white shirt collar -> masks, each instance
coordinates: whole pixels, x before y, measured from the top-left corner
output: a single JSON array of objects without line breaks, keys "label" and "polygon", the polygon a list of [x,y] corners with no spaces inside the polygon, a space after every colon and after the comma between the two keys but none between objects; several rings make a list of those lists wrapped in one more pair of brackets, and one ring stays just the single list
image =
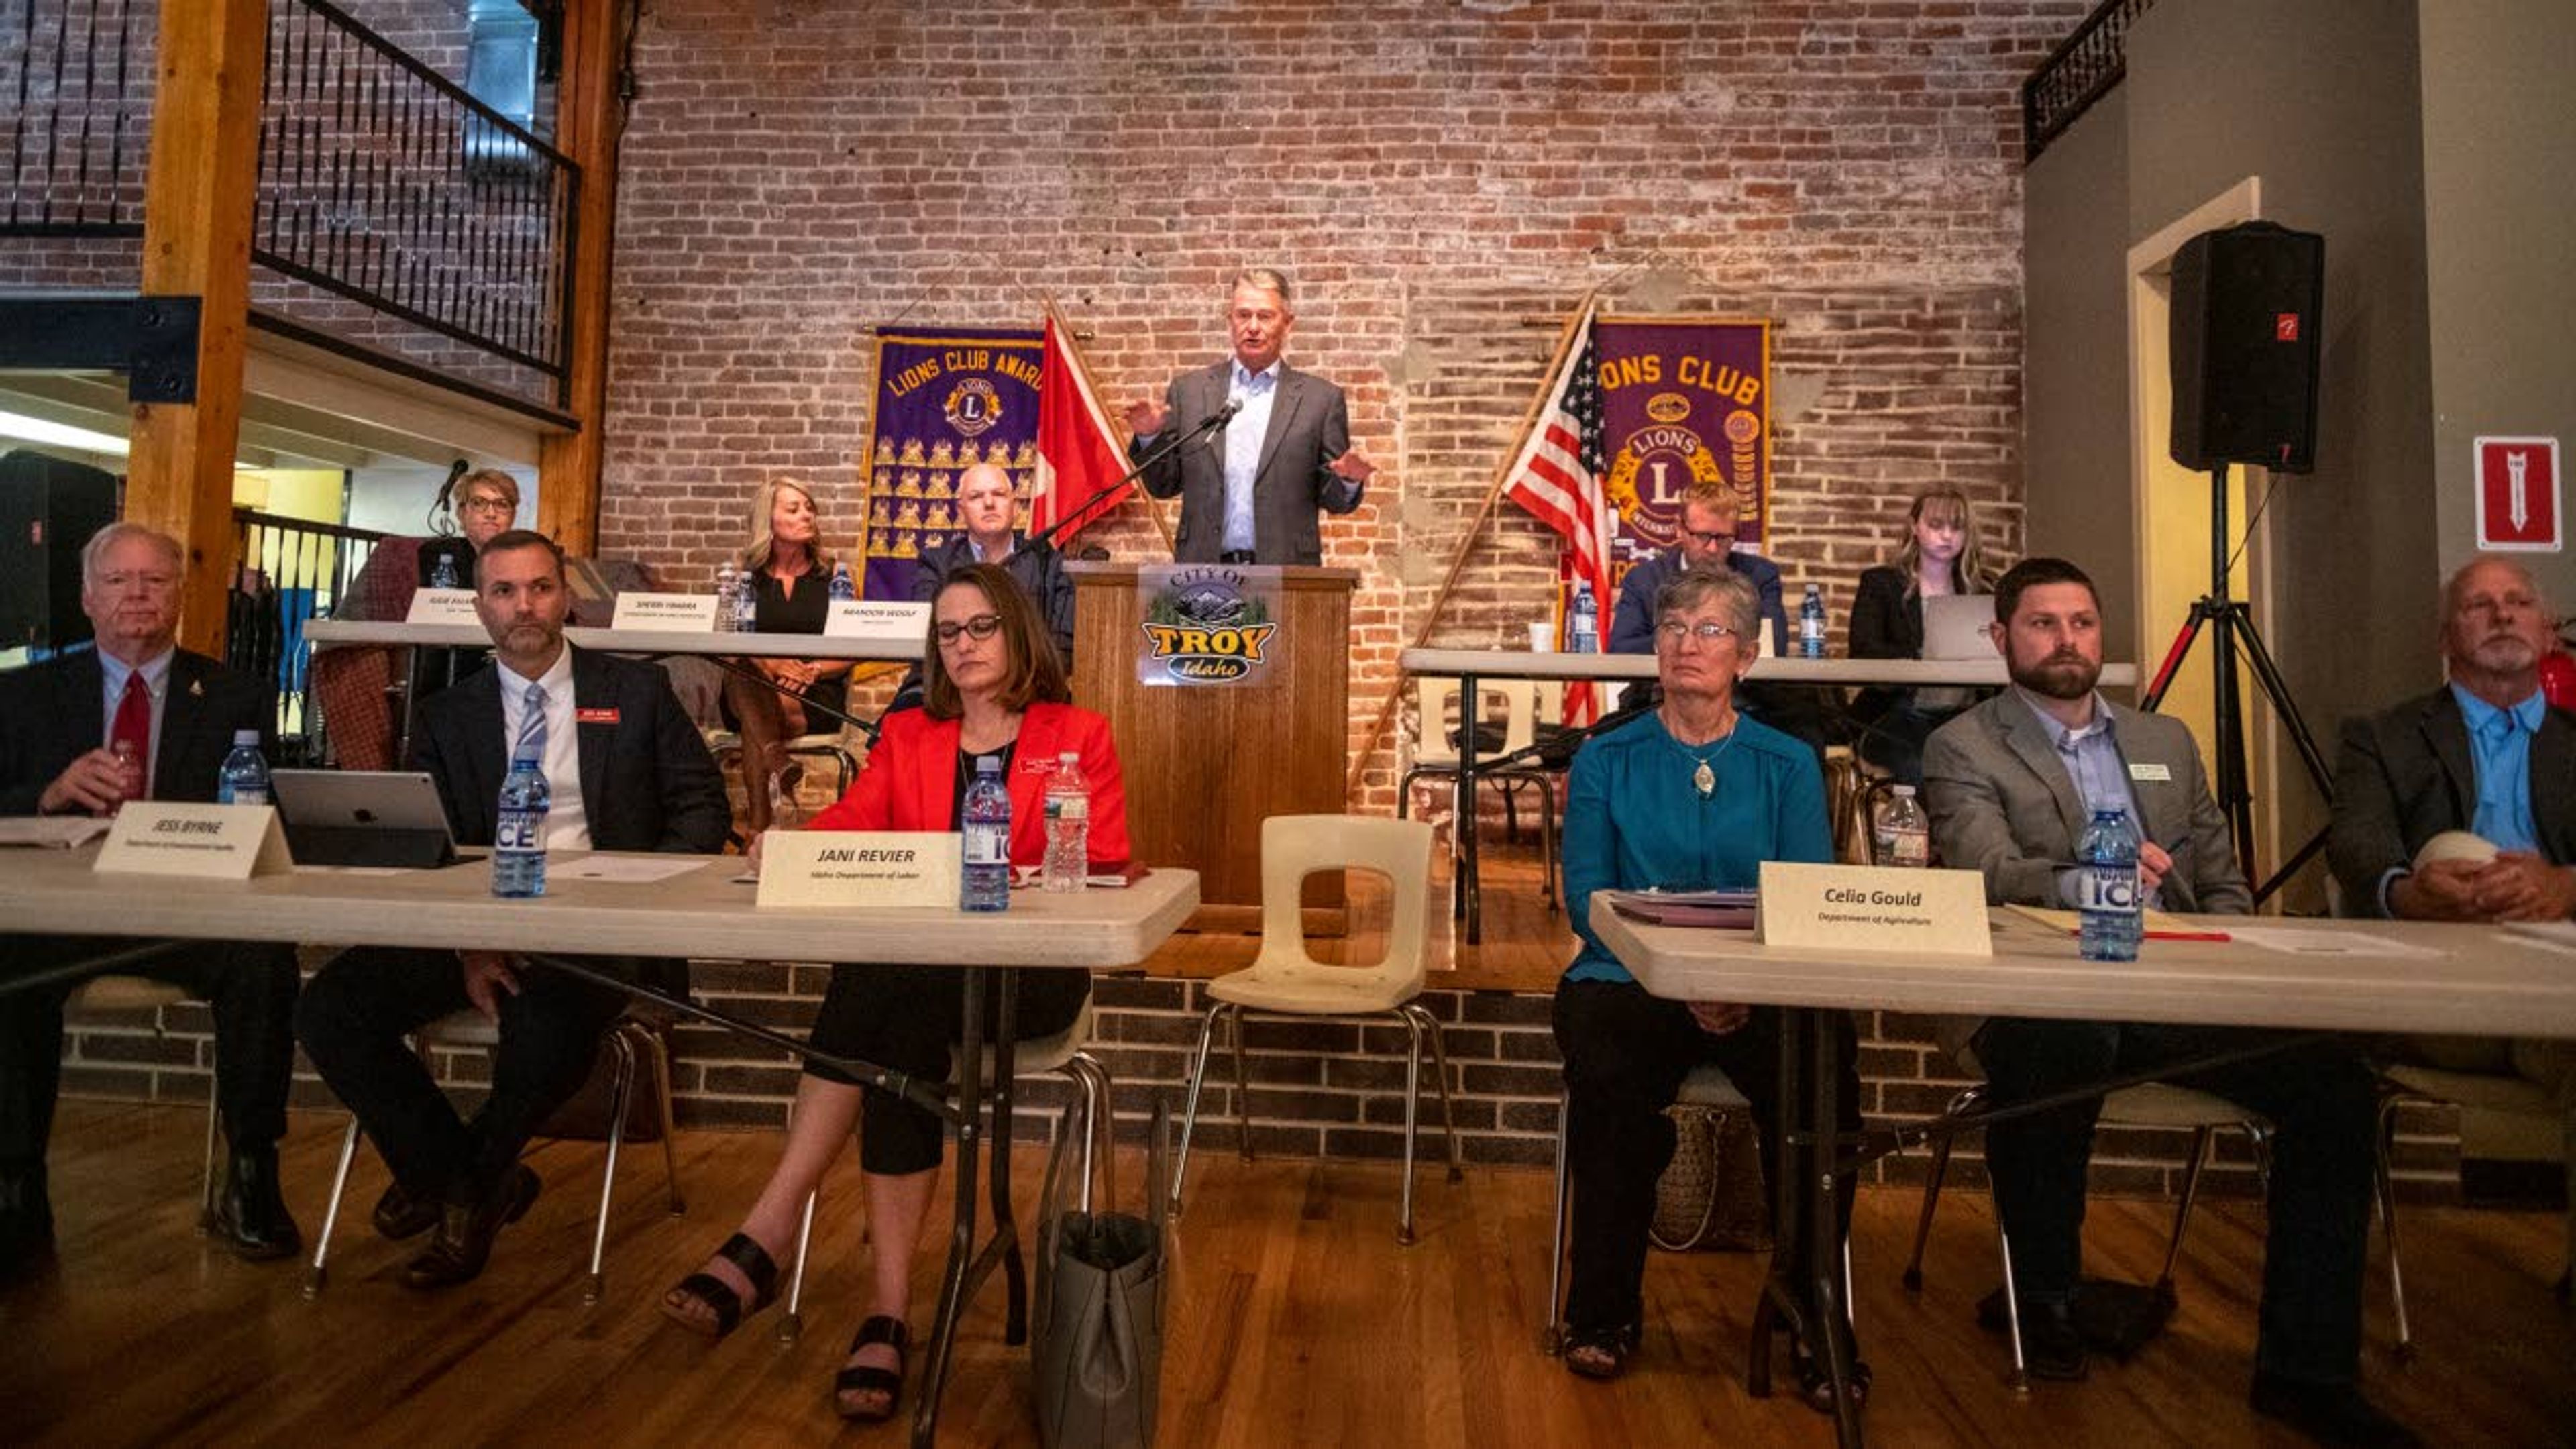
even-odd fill
[{"label": "white shirt collar", "polygon": [[559,651],[554,663],[539,677],[532,679],[519,674],[495,658],[494,662],[502,683],[509,688],[514,697],[524,696],[527,685],[535,684],[543,688],[550,698],[562,698],[568,695],[572,678],[572,648],[567,642]]}]

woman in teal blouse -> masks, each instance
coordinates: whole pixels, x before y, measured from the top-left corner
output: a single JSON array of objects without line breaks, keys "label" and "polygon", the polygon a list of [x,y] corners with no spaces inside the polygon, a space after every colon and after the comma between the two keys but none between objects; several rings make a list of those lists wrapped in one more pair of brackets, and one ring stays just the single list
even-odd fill
[{"label": "woman in teal blouse", "polygon": [[[1563,845],[1567,905],[1581,944],[1557,991],[1553,1016],[1569,1097],[1568,1169],[1574,1197],[1566,1365],[1582,1377],[1615,1378],[1635,1348],[1643,1310],[1640,1289],[1657,1179],[1674,1155],[1677,1135],[1665,1112],[1693,1067],[1721,1066],[1767,1126],[1777,1095],[1778,1012],[1774,1008],[1656,998],[1641,988],[1589,927],[1589,897],[1600,889],[1692,890],[1754,886],[1762,860],[1830,862],[1831,846],[1820,768],[1806,744],[1737,714],[1735,686],[1758,655],[1758,599],[1751,583],[1730,570],[1693,568],[1674,576],[1655,599],[1655,643],[1663,698],[1655,712],[1587,743],[1573,763]],[[1844,1126],[1859,1126],[1848,1017],[1835,1017],[1845,1039]],[[1797,1357],[1811,1402],[1826,1395],[1804,1351]]]}]

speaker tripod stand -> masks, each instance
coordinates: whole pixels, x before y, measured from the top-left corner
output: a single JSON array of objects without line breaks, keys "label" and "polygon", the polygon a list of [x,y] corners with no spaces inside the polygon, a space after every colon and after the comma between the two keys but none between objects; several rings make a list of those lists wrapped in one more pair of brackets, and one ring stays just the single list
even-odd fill
[{"label": "speaker tripod stand", "polygon": [[[2251,668],[2257,687],[2289,734],[2321,796],[2331,805],[2333,794],[2329,767],[2297,708],[2255,624],[2248,603],[2229,596],[2228,465],[2223,460],[2212,467],[2211,592],[2197,599],[2140,703],[2144,710],[2155,713],[2204,626],[2212,635],[2215,797],[2229,824],[2238,862],[2249,862],[2253,839],[2246,725],[2235,665],[2241,660]],[[2323,847],[2326,836],[2321,829],[2253,891],[2257,905],[2270,897]]]}]

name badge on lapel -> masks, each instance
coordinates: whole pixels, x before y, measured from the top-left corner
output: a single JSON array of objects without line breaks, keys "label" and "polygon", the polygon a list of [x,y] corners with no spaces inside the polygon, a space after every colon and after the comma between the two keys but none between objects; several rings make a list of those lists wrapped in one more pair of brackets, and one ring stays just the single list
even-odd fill
[{"label": "name badge on lapel", "polygon": [[2173,779],[2169,765],[2158,763],[2131,763],[2128,767],[2129,777],[2136,782],[2169,782]]},{"label": "name badge on lapel", "polygon": [[576,724],[588,724],[615,725],[620,722],[620,710],[615,707],[585,707],[576,709]]}]

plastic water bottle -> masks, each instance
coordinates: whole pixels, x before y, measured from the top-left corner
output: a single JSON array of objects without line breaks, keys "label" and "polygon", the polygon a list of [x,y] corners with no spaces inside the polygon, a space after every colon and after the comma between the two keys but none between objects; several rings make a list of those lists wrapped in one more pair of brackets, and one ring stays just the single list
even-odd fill
[{"label": "plastic water bottle", "polygon": [[1595,653],[1599,652],[1598,607],[1587,581],[1578,581],[1569,614],[1569,627],[1568,653]]},{"label": "plastic water bottle", "polygon": [[2139,837],[2123,809],[2097,809],[2077,845],[2081,956],[2087,960],[2124,962],[2136,960],[2143,928],[2139,883]]},{"label": "plastic water bottle", "polygon": [[229,805],[266,805],[271,801],[270,769],[259,749],[259,733],[255,728],[235,731],[233,746],[219,768],[217,803]]},{"label": "plastic water bottle", "polygon": [[1911,784],[1899,784],[1876,805],[1872,825],[1873,863],[1886,866],[1921,868],[1930,865],[1930,844],[1928,819]]},{"label": "plastic water bottle", "polygon": [[734,564],[729,557],[718,568],[715,584],[715,632],[734,632],[737,627],[735,615],[738,575]]},{"label": "plastic water bottle", "polygon": [[833,601],[851,601],[857,598],[856,585],[846,562],[836,562],[830,583],[829,598]]},{"label": "plastic water bottle", "polygon": [[1007,910],[1010,885],[1009,840],[1011,829],[1011,805],[998,758],[987,756],[977,761],[977,776],[965,794],[962,810],[963,860],[960,909],[969,912],[991,912]]},{"label": "plastic water bottle", "polygon": [[751,633],[758,632],[756,574],[751,569],[739,572],[730,607],[733,614],[731,632]]},{"label": "plastic water bottle", "polygon": [[461,587],[455,566],[453,555],[442,551],[436,557],[429,586],[438,589],[453,589]]},{"label": "plastic water bottle", "polygon": [[1052,892],[1070,892],[1085,889],[1088,872],[1088,823],[1090,794],[1087,781],[1080,770],[1078,753],[1066,750],[1058,756],[1058,767],[1049,778],[1045,791],[1046,847],[1042,876],[1043,889]]},{"label": "plastic water bottle", "polygon": [[524,755],[513,759],[500,791],[492,868],[492,889],[495,896],[515,898],[544,895],[547,863],[546,821],[550,806],[550,788],[538,758]]},{"label": "plastic water bottle", "polygon": [[1806,584],[1799,617],[1799,655],[1808,659],[1822,659],[1825,655],[1826,613],[1819,584]]}]

